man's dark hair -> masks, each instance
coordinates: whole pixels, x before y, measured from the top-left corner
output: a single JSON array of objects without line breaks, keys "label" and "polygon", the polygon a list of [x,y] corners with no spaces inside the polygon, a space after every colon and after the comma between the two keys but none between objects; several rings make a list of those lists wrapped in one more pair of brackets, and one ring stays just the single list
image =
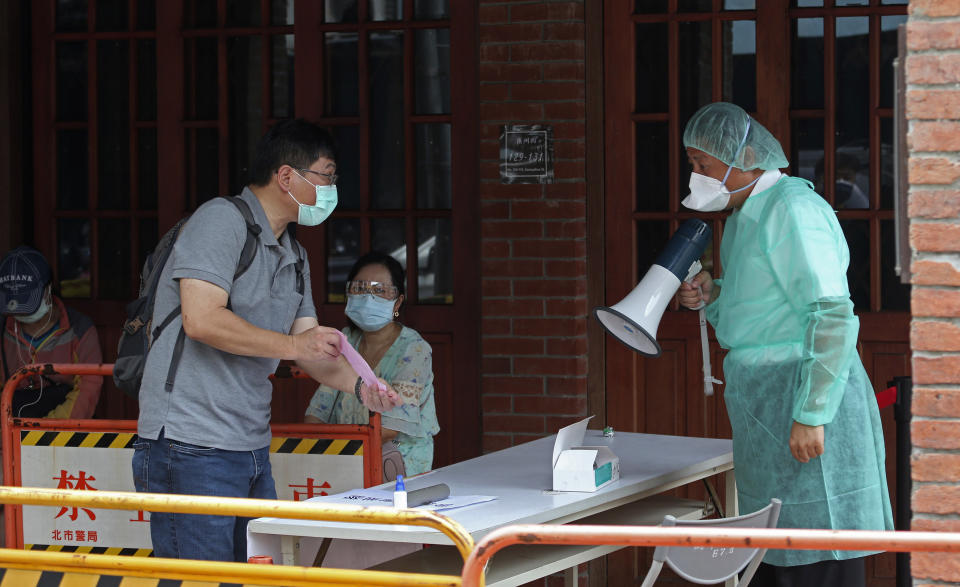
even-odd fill
[{"label": "man's dark hair", "polygon": [[250,183],[259,187],[268,184],[273,174],[284,164],[300,169],[308,168],[322,156],[337,162],[337,150],[332,135],[326,130],[311,122],[299,118],[278,121],[257,143],[250,173]]},{"label": "man's dark hair", "polygon": [[393,285],[397,287],[398,295],[405,295],[405,273],[403,268],[399,262],[393,257],[379,251],[370,251],[359,258],[352,267],[347,277],[347,281],[352,281],[361,269],[369,265],[381,265],[387,268],[390,274]]}]

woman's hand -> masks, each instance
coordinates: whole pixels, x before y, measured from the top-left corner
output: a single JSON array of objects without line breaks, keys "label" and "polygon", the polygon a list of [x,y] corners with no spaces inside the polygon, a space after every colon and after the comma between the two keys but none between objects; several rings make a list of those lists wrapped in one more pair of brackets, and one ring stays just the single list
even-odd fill
[{"label": "woman's hand", "polygon": [[823,426],[809,426],[793,421],[789,443],[791,452],[795,459],[802,463],[806,463],[824,453],[824,431]]},{"label": "woman's hand", "polygon": [[377,412],[387,412],[403,403],[399,394],[395,391],[391,385],[382,379],[378,380],[385,385],[385,390],[381,392],[377,386],[369,386],[364,383],[361,387],[360,394],[362,402],[369,410]]},{"label": "woman's hand", "polygon": [[689,282],[682,282],[676,296],[679,304],[689,309],[698,309],[703,305],[708,304],[712,301],[713,285],[713,280],[708,271],[701,271]]}]

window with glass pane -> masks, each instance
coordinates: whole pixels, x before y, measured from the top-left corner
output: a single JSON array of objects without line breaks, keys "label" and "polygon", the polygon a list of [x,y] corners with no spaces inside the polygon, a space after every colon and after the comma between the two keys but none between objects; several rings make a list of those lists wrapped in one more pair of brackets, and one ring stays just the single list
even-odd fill
[{"label": "window with glass pane", "polygon": [[795,109],[811,109],[824,107],[824,29],[822,18],[800,18],[794,20],[792,24],[791,55],[791,107]]},{"label": "window with glass pane", "polygon": [[449,123],[436,123],[434,124],[420,124],[416,126],[417,172],[417,207],[421,209],[451,209],[451,139]]},{"label": "window with glass pane", "polygon": [[60,295],[65,298],[87,298],[91,296],[91,248],[90,235],[91,223],[88,219],[62,218],[57,221],[57,275],[59,279],[59,285]]},{"label": "window with glass pane", "polygon": [[670,238],[670,227],[668,221],[637,221],[636,226],[636,238],[637,242],[636,255],[637,262],[636,275],[641,278],[649,269]]},{"label": "window with glass pane", "polygon": [[105,218],[98,221],[97,249],[98,263],[97,272],[99,299],[125,299],[130,297],[129,288],[132,278],[131,249],[128,236],[132,233],[131,221],[127,219],[113,219]]},{"label": "window with glass pane", "polygon": [[756,23],[751,20],[724,21],[722,25],[723,67],[723,100],[736,104],[750,113],[756,111]]},{"label": "window with glass pane", "polygon": [[129,208],[130,176],[130,138],[129,77],[130,43],[126,40],[102,40],[97,42],[97,120],[98,124],[97,133],[98,182],[99,190],[97,204],[100,210],[121,210]]},{"label": "window with glass pane", "polygon": [[369,44],[370,52],[368,63],[370,95],[371,151],[371,204],[374,209],[400,209],[404,207],[405,197],[405,128],[403,83],[404,73],[403,31],[378,31],[370,34]]},{"label": "window with glass pane", "polygon": [[[842,17],[836,19],[836,77],[843,82],[836,84],[837,90],[835,121],[836,129],[835,178],[836,184],[835,207],[869,208],[869,201],[862,201],[870,193],[869,152],[870,101],[869,97],[870,87],[869,19],[865,17]],[[852,194],[847,199],[845,192]]]},{"label": "window with glass pane", "polygon": [[273,118],[291,118],[295,116],[294,101],[294,35],[274,35],[271,39],[271,67],[272,71],[271,82],[271,114]]},{"label": "window with glass pane", "polygon": [[812,182],[816,191],[830,201],[833,192],[824,190],[823,180],[824,168],[824,122],[822,118],[814,118],[810,119],[797,119],[793,121],[791,134],[792,142],[792,174],[806,179]]},{"label": "window with glass pane", "polygon": [[[669,209],[669,176],[663,171],[669,169],[668,122],[641,122],[636,124],[636,210],[641,211],[664,211]],[[689,170],[684,158],[684,168],[689,175]]]},{"label": "window with glass pane", "polygon": [[668,108],[668,89],[667,60],[662,57],[666,52],[668,45],[668,25],[664,21],[654,23],[638,23],[635,28],[635,52],[636,67],[635,112],[666,112]]},{"label": "window with glass pane", "polygon": [[679,23],[678,68],[684,74],[678,76],[678,119],[685,122],[700,107],[712,101],[712,82],[714,74],[712,64],[713,46],[712,21],[696,21]]},{"label": "window with glass pane", "polygon": [[371,223],[371,250],[381,252],[396,258],[406,272],[409,268],[406,257],[405,221],[401,218],[372,218]]},{"label": "window with glass pane", "polygon": [[56,90],[56,116],[58,121],[81,121],[87,119],[87,74],[88,70],[87,57],[87,43],[83,41],[64,41],[55,44],[56,60],[55,80]]},{"label": "window with glass pane", "polygon": [[[334,124],[333,131],[339,150],[338,211],[351,213],[350,218],[334,218],[328,224],[327,283],[326,301],[335,303],[343,301],[341,273],[361,254],[374,249],[395,257],[409,271],[407,298],[411,303],[452,303],[452,265],[447,252],[432,252],[437,243],[450,243],[453,174],[451,124],[451,54],[454,41],[443,19],[450,17],[448,0],[353,0],[324,3],[324,23],[339,25],[322,31],[323,112]],[[360,26],[360,21],[390,23],[374,27]]]},{"label": "window with glass pane", "polygon": [[361,233],[361,222],[359,218],[332,218],[325,222],[327,233],[327,302],[340,303],[345,302],[345,283],[351,267],[363,252]]},{"label": "window with glass pane", "polygon": [[338,175],[337,185],[338,189],[338,210],[360,210],[362,206],[359,171],[360,155],[359,137],[360,133],[358,125],[332,127],[332,133],[338,149],[337,171]]},{"label": "window with glass pane", "polygon": [[271,25],[292,25],[294,22],[294,0],[271,0],[270,5]]},{"label": "window with glass pane", "polygon": [[[184,91],[186,102],[187,199],[184,209],[189,210],[214,196],[240,193],[250,180],[250,167],[257,142],[274,120],[296,116],[294,66],[295,61],[294,0],[184,0],[184,28],[188,31],[184,40]],[[225,64],[226,72],[219,71],[221,58]],[[217,83],[225,73],[226,84]]]},{"label": "window with glass pane", "polygon": [[856,309],[868,309],[870,305],[870,239],[869,220],[841,220],[840,224],[846,238],[850,254],[850,260],[847,273],[848,283],[852,300]]},{"label": "window with glass pane", "polygon": [[417,283],[420,303],[453,304],[453,252],[451,228],[449,218],[425,218],[417,222]]},{"label": "window with glass pane", "polygon": [[257,36],[229,37],[227,43],[228,82],[229,86],[228,99],[229,171],[229,185],[225,193],[238,194],[249,181],[249,165],[253,157],[256,144],[263,133],[264,111],[264,99],[262,78],[263,54],[264,49],[261,37]]},{"label": "window with glass pane", "polygon": [[124,31],[128,29],[128,11],[129,5],[128,0],[96,0],[95,7],[96,30],[102,32]]},{"label": "window with glass pane", "polygon": [[441,19],[449,18],[449,0],[414,0],[414,18],[418,20]]},{"label": "window with glass pane", "polygon": [[156,26],[156,0],[136,0],[136,29],[140,31],[153,30]]},{"label": "window with glass pane", "polygon": [[[127,298],[132,289],[133,261],[129,255],[131,239],[136,240],[139,229],[132,228],[130,215],[139,192],[152,193],[148,182],[153,178],[152,198],[155,203],[156,151],[155,123],[156,115],[156,69],[155,38],[149,34],[155,19],[140,14],[151,7],[150,3],[121,0],[104,0],[92,6],[82,1],[59,0],[56,4],[56,29],[51,39],[54,58],[53,87],[55,122],[53,130],[54,151],[50,158],[53,193],[51,227],[56,233],[56,272],[63,297]],[[135,40],[129,35],[134,26],[148,33]],[[136,96],[138,105],[136,113],[131,106],[131,96]],[[108,38],[92,36],[97,33],[111,33]]]},{"label": "window with glass pane", "polygon": [[[865,11],[839,10],[848,7],[863,7],[872,4],[866,0],[837,0],[825,9],[812,10],[809,18],[799,9],[792,25],[792,90],[791,94],[792,162],[794,174],[813,180],[816,188],[836,209],[851,252],[848,280],[855,305],[860,310],[904,310],[903,293],[894,285],[900,282],[893,273],[892,228],[887,228],[893,203],[893,178],[892,61],[896,54],[896,26],[906,20],[906,15],[868,16]],[[824,75],[827,71],[832,73],[833,96],[824,92]],[[822,7],[824,2],[799,0],[797,8]],[[871,275],[879,275],[881,279],[880,291],[872,291]],[[879,248],[880,267],[871,267],[872,252]],[[864,219],[866,210],[875,211]],[[879,178],[879,185],[873,185],[874,178]],[[879,162],[879,170],[871,168]],[[824,35],[832,28],[833,35]]]},{"label": "window with glass pane", "polygon": [[353,116],[358,113],[359,91],[358,62],[358,34],[354,32],[338,32],[324,33],[324,102],[326,116]]},{"label": "window with glass pane", "polygon": [[415,42],[416,114],[441,114],[450,112],[450,38],[449,29],[425,29],[416,31]]}]

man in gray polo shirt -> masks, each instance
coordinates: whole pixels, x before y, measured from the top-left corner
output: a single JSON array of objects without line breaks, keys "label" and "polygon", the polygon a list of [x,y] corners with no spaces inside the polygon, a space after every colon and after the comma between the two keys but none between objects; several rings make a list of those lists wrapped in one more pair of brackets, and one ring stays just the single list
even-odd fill
[{"label": "man in gray polo shirt", "polygon": [[[261,229],[252,263],[242,275],[234,279],[248,228],[238,208],[222,197],[202,204],[186,223],[163,270],[157,292],[153,324],[158,325],[179,305],[182,311],[156,338],[147,359],[140,391],[140,412],[133,464],[136,491],[238,497],[277,498],[269,460],[272,385],[268,378],[282,359],[292,360],[318,381],[348,393],[357,393],[370,409],[383,412],[399,405],[399,396],[388,386],[386,393],[364,385],[340,353],[340,339],[336,330],[318,325],[310,287],[310,273],[305,251],[286,229],[291,221],[312,227],[326,219],[336,205],[336,151],[330,134],[303,119],[278,122],[257,144],[250,185],[240,194]],[[246,561],[246,518],[158,513],[151,515],[151,534],[156,557]],[[183,347],[175,373],[168,369],[179,337]],[[298,261],[302,262],[303,295],[298,292]]]}]

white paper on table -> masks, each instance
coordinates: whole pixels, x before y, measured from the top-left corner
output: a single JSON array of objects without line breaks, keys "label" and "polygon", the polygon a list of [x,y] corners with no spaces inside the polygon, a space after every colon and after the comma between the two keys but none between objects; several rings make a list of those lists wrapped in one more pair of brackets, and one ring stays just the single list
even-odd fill
[{"label": "white paper on table", "polygon": [[[315,502],[358,505],[363,506],[380,506],[393,507],[393,492],[380,489],[354,489],[349,491],[334,495],[314,497],[306,501]],[[424,504],[415,508],[436,511],[447,510],[459,508],[495,500],[497,496],[471,495],[452,495],[444,499]]]}]

